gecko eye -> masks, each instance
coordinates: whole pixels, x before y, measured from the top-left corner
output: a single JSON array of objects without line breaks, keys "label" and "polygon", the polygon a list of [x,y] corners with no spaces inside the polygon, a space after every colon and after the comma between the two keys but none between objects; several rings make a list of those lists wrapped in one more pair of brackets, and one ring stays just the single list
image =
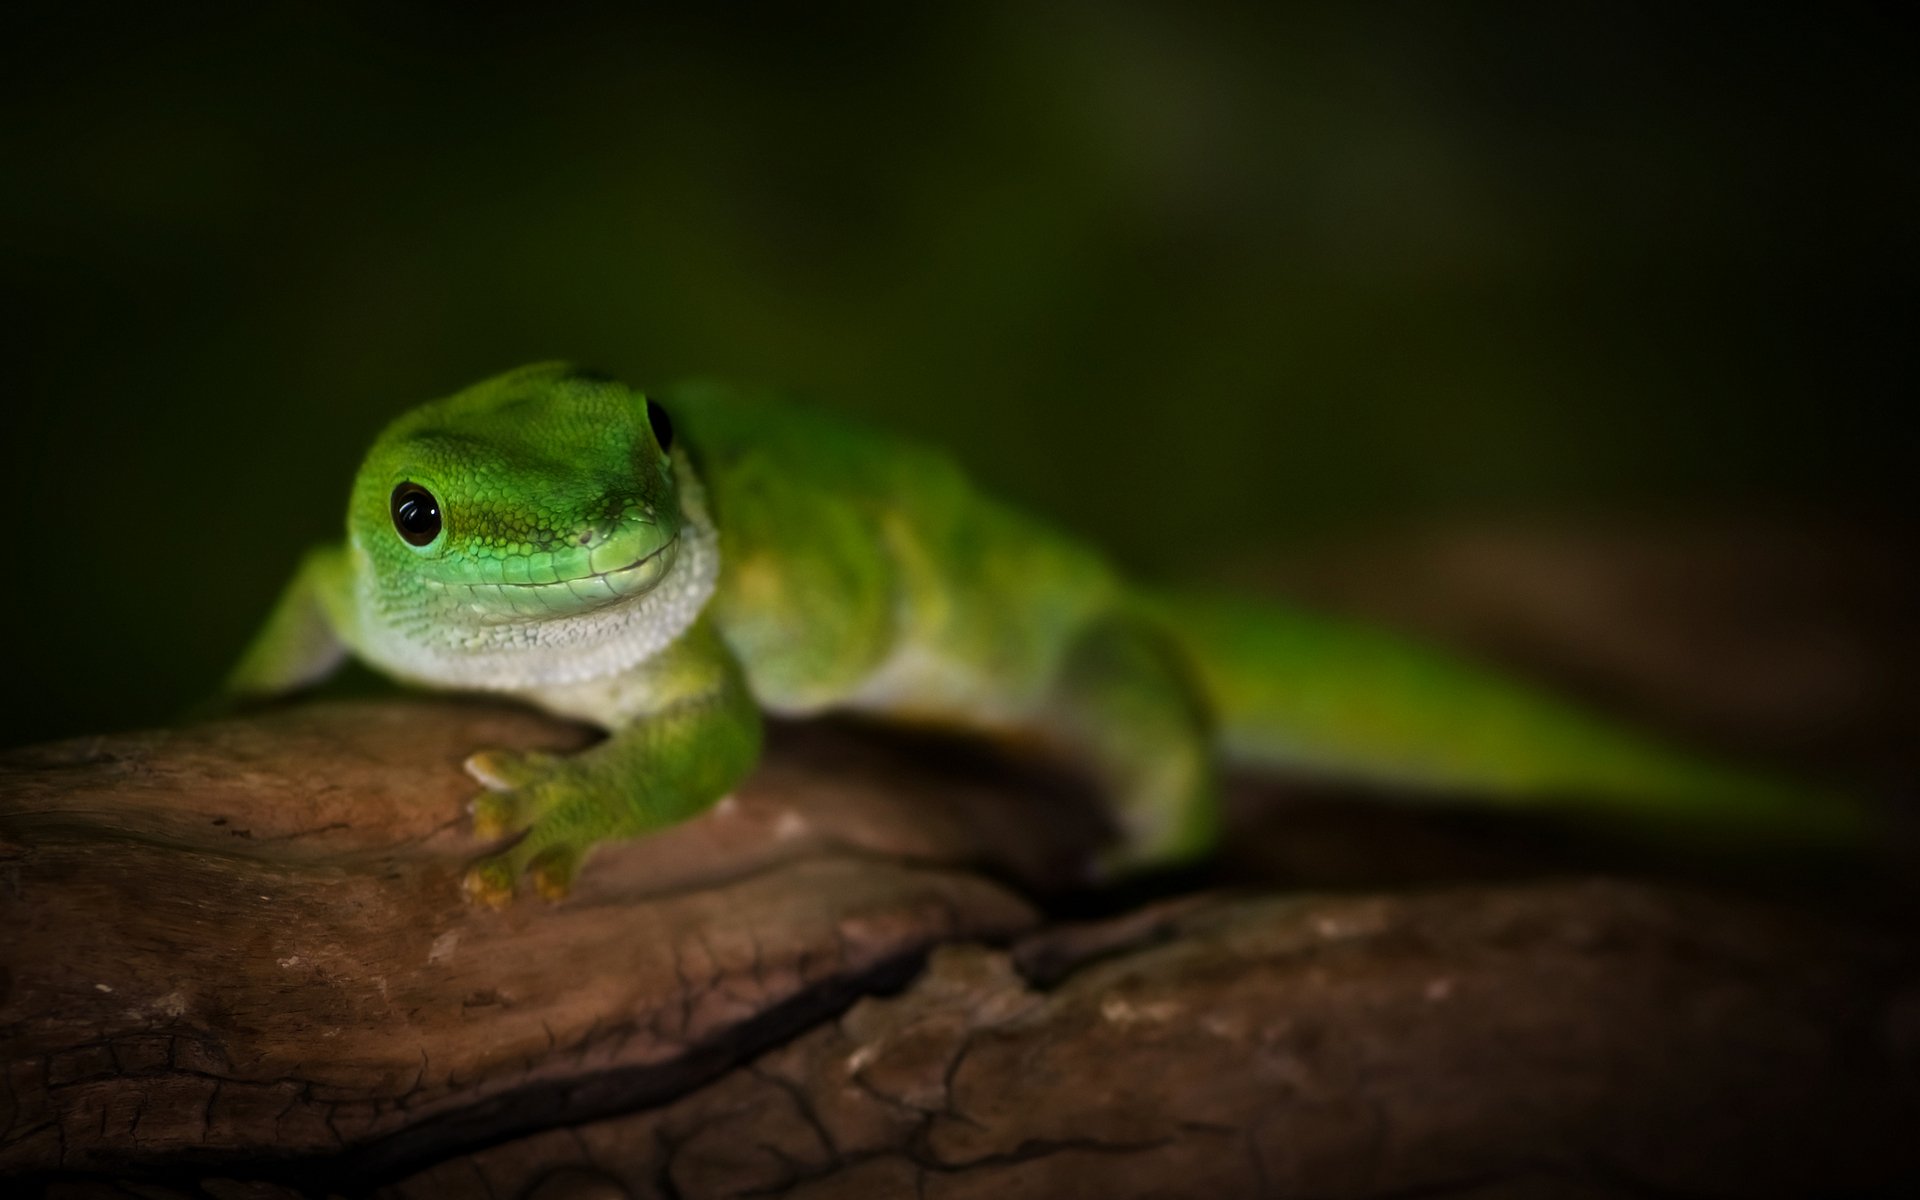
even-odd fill
[{"label": "gecko eye", "polygon": [[665,452],[670,450],[673,437],[672,423],[665,409],[651,399],[647,399],[647,414],[652,431],[661,450]]},{"label": "gecko eye", "polygon": [[404,481],[393,490],[390,503],[392,516],[396,529],[404,540],[415,546],[424,546],[432,542],[442,530],[442,520],[438,503],[434,496],[419,485]]}]

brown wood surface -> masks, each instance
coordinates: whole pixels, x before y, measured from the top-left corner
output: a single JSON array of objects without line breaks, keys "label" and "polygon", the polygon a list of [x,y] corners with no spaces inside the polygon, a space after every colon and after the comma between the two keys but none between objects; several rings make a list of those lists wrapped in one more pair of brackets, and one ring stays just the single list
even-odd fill
[{"label": "brown wood surface", "polygon": [[[8,753],[0,763],[0,1047],[0,1187],[74,1195],[717,1196],[1499,1196],[1900,1194],[1920,1173],[1920,976],[1905,889],[1811,875],[1784,889],[1595,859],[1536,832],[1469,818],[1326,803],[1300,789],[1244,788],[1224,865],[1145,888],[1089,894],[1077,873],[1101,831],[1082,788],[937,741],[829,724],[778,728],[766,764],[738,795],[685,828],[599,853],[567,901],[473,910],[458,897],[459,870],[482,848],[464,827],[461,758],[479,745],[573,748],[585,733],[505,706],[398,698],[300,704],[177,730],[89,738]],[[1862,756],[1871,771],[1899,773],[1896,753]]]}]

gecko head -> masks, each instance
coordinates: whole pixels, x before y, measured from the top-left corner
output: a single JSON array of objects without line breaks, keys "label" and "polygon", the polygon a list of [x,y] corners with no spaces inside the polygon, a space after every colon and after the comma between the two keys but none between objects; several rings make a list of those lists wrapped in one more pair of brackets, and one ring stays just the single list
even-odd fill
[{"label": "gecko head", "polygon": [[396,619],[417,612],[443,626],[502,626],[570,617],[636,600],[658,586],[673,570],[682,522],[670,421],[659,405],[634,389],[559,363],[516,370],[412,410],[382,432],[356,478],[349,514],[349,543],[365,566],[366,599]]}]

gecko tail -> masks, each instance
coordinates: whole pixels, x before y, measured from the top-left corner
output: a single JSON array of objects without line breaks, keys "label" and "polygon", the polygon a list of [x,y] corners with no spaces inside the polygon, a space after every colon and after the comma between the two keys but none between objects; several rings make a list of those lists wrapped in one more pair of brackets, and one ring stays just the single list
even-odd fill
[{"label": "gecko tail", "polygon": [[1870,833],[1870,812],[1856,797],[1694,755],[1466,659],[1363,624],[1278,604],[1219,598],[1163,596],[1145,602],[1187,652],[1215,714],[1222,753],[1231,764],[1369,782],[1409,796],[1430,795],[1487,806],[1591,815],[1646,832],[1837,848],[1862,845]]}]

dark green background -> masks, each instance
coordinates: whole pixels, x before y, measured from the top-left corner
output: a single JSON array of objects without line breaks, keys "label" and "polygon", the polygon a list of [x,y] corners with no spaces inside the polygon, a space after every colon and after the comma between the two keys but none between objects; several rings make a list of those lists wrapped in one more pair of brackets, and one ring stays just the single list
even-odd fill
[{"label": "dark green background", "polygon": [[359,450],[403,406],[524,360],[569,356],[644,382],[697,371],[772,381],[953,448],[987,483],[1102,540],[1128,565],[1160,575],[1199,571],[1232,555],[1485,512],[1771,506],[1862,512],[1909,502],[1913,444],[1895,421],[1911,400],[1917,196],[1913,42],[1903,27],[1831,6],[1688,13],[1673,5],[1308,7],[997,3],[780,14],[742,7],[489,16],[369,4],[174,14],[73,4],[10,6],[4,21],[4,299],[8,332],[8,741],[158,721],[212,687],[306,544],[332,535]]}]

